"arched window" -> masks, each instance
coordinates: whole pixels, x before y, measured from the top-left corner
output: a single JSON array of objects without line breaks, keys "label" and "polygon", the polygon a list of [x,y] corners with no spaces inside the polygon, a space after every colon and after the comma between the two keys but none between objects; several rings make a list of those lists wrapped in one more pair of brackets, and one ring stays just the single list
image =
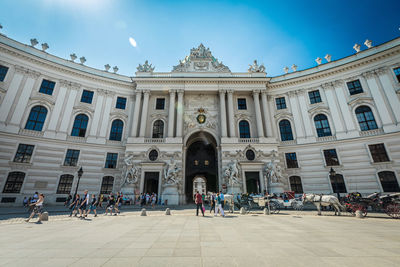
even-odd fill
[{"label": "arched window", "polygon": [[31,109],[25,128],[25,129],[38,131],[42,131],[43,126],[47,115],[47,110],[45,107],[41,106],[36,106]]},{"label": "arched window", "polygon": [[326,115],[322,114],[319,114],[314,117],[314,121],[318,137],[330,136],[332,135],[328,120]]},{"label": "arched window", "polygon": [[57,189],[57,194],[70,194],[73,182],[74,176],[69,174],[63,174],[65,175],[61,175]]},{"label": "arched window", "polygon": [[156,120],[153,124],[152,138],[163,138],[164,128],[164,122],[161,120]]},{"label": "arched window", "polygon": [[113,188],[114,181],[114,177],[110,176],[104,176],[102,180],[101,191],[100,189],[100,194],[108,194],[112,192]]},{"label": "arched window", "polygon": [[373,114],[371,108],[370,108],[367,106],[361,106],[357,108],[356,107],[355,113],[360,126],[361,131],[366,131],[376,129],[378,128]]},{"label": "arched window", "polygon": [[400,192],[400,190],[399,185],[394,172],[390,171],[383,171],[378,173],[379,179],[382,186],[383,191],[386,192]]},{"label": "arched window", "polygon": [[250,130],[249,123],[247,121],[243,120],[239,122],[239,128],[240,138],[250,138]]},{"label": "arched window", "polygon": [[112,122],[112,124],[110,134],[109,140],[121,141],[122,137],[123,129],[123,125],[124,125],[122,121],[118,119],[117,119]]},{"label": "arched window", "polygon": [[289,121],[287,120],[281,120],[279,123],[280,132],[281,138],[282,141],[286,141],[293,140],[293,137],[291,125]]},{"label": "arched window", "polygon": [[302,194],[303,192],[302,184],[301,179],[301,177],[297,176],[292,176],[289,178],[290,182],[290,186],[291,190],[295,192],[297,194]]},{"label": "arched window", "polygon": [[340,174],[336,174],[334,177],[330,176],[330,179],[332,187],[334,193],[345,193],[347,192],[343,176]]},{"label": "arched window", "polygon": [[25,173],[16,171],[17,172],[10,172],[8,175],[5,185],[3,189],[3,193],[20,193],[24,180],[25,176]]},{"label": "arched window", "polygon": [[87,127],[89,118],[88,117],[88,116],[84,114],[80,114],[76,116],[75,119],[73,126],[72,133],[71,131],[71,136],[74,136],[85,137]]}]

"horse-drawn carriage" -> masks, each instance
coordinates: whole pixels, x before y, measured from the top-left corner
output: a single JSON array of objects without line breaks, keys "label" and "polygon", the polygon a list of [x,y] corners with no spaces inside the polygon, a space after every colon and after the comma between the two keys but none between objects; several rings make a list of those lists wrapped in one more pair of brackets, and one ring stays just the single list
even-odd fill
[{"label": "horse-drawn carriage", "polygon": [[294,192],[285,192],[279,197],[276,195],[267,196],[242,194],[241,196],[233,199],[230,204],[230,211],[233,212],[235,206],[239,211],[243,207],[248,213],[252,210],[262,210],[266,207],[270,213],[274,214],[278,213],[282,208],[286,208],[290,207],[296,210],[303,210],[303,204],[301,200],[296,198]]},{"label": "horse-drawn carriage", "polygon": [[400,218],[400,193],[396,193],[383,195],[379,193],[374,193],[366,197],[362,197],[360,193],[356,192],[348,194],[343,200],[343,204],[348,212],[355,215],[356,211],[360,210],[363,216],[366,216],[369,208],[375,211],[383,211],[389,216],[396,219]]}]

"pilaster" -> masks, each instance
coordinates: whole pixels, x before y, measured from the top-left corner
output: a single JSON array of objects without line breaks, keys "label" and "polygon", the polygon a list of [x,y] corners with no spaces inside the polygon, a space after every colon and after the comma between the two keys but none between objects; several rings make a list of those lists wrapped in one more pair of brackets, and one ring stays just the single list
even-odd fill
[{"label": "pilaster", "polygon": [[233,99],[233,90],[227,90],[228,96],[228,108],[229,126],[229,136],[232,137],[236,137],[235,125],[234,116]]},{"label": "pilaster", "polygon": [[146,90],[142,93],[144,93],[143,102],[142,113],[140,127],[140,131],[139,136],[141,137],[145,137],[146,128],[147,124],[148,104],[149,103],[150,91],[148,90]]},{"label": "pilaster", "polygon": [[253,93],[254,106],[255,110],[256,120],[258,137],[261,138],[265,137],[264,136],[263,126],[261,112],[259,98],[260,91],[259,90],[255,90],[251,93]]},{"label": "pilaster", "polygon": [[226,90],[219,90],[220,109],[220,117],[221,133],[221,137],[223,138],[227,137],[227,124],[226,109],[225,98]]},{"label": "pilaster", "polygon": [[174,128],[175,106],[175,97],[176,91],[174,90],[170,90],[169,93],[169,102],[168,121],[168,133],[167,137],[169,138],[173,138],[174,136]]}]

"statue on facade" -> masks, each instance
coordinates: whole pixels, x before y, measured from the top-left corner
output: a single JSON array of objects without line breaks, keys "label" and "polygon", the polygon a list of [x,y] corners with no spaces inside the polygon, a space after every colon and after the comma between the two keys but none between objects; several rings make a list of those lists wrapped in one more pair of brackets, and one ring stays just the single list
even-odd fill
[{"label": "statue on facade", "polygon": [[175,185],[180,183],[179,177],[179,173],[181,169],[181,168],[177,166],[177,164],[172,157],[171,159],[164,171],[164,180],[165,184],[171,185]]},{"label": "statue on facade", "polygon": [[139,166],[135,166],[133,162],[133,155],[131,155],[124,159],[124,161],[125,165],[123,169],[123,179],[121,185],[121,187],[125,185],[126,184],[132,184],[137,183],[140,177],[140,168]]},{"label": "statue on facade", "polygon": [[153,72],[155,68],[155,67],[148,63],[148,61],[147,59],[143,65],[139,64],[138,68],[137,66],[137,71],[140,72]]},{"label": "statue on facade", "polygon": [[228,181],[228,184],[233,185],[237,185],[241,184],[239,169],[238,163],[237,160],[232,160],[224,170],[223,173],[224,179]]},{"label": "statue on facade", "polygon": [[281,167],[277,164],[275,163],[274,158],[265,166],[264,171],[264,175],[265,183],[269,185],[268,181],[275,183],[281,182],[283,178],[282,171]]},{"label": "statue on facade", "polygon": [[257,60],[254,60],[253,64],[251,66],[249,63],[249,67],[248,72],[265,72],[265,66],[263,64],[259,65],[258,66]]}]

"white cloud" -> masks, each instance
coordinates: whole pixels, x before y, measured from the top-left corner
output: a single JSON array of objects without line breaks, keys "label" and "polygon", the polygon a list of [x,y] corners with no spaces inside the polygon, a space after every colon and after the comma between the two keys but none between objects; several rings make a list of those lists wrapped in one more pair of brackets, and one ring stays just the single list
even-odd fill
[{"label": "white cloud", "polygon": [[129,41],[130,43],[133,47],[137,47],[137,44],[134,38],[130,37],[129,36]]}]

